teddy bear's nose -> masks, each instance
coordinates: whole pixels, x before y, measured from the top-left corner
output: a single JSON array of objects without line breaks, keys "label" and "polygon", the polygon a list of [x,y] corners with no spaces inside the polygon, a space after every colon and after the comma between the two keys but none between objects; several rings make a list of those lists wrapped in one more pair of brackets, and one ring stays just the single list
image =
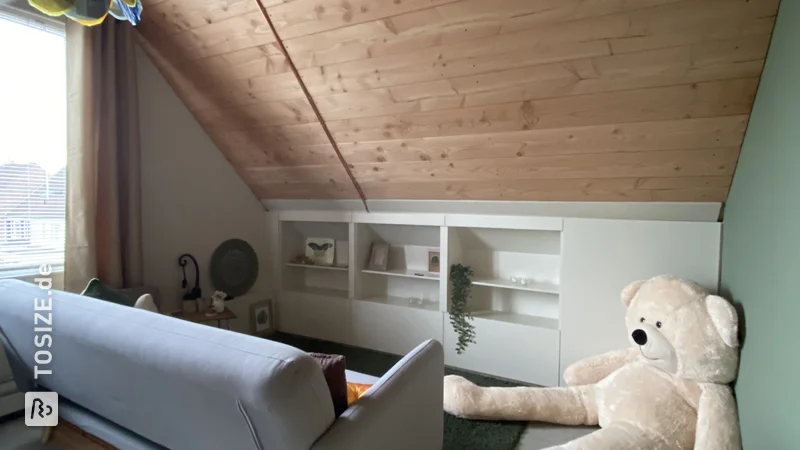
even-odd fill
[{"label": "teddy bear's nose", "polygon": [[645,345],[647,342],[647,335],[645,331],[641,329],[637,329],[632,332],[632,337],[635,343],[639,345]]}]

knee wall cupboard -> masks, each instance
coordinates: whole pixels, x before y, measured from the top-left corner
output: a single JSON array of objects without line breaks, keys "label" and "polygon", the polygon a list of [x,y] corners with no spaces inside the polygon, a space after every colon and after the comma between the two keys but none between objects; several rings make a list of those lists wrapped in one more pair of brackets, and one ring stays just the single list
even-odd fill
[{"label": "knee wall cupboard", "polygon": [[[282,331],[402,355],[426,339],[436,339],[444,344],[446,365],[545,386],[563,385],[562,370],[582,358],[628,345],[620,292],[629,282],[661,274],[672,274],[694,280],[716,293],[718,285],[721,223],[452,214],[378,214],[318,211],[285,211],[269,215],[269,236],[275,260],[270,262],[277,291],[277,328]],[[472,294],[468,303],[476,330],[476,341],[460,356],[455,351],[457,337],[449,318],[449,267],[457,262],[473,268]],[[306,266],[292,263],[293,257],[304,253],[306,238],[333,238],[348,267]],[[370,268],[370,250],[373,243],[388,244],[389,252],[386,271]],[[428,252],[439,252],[439,272],[428,271]]]}]

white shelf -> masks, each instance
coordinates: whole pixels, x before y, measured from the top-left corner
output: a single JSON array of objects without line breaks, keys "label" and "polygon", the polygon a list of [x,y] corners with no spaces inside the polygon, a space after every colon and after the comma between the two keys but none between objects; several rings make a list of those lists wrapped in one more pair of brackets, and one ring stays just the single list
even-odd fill
[{"label": "white shelf", "polygon": [[440,274],[438,273],[423,271],[417,271],[402,269],[396,269],[384,271],[369,270],[365,269],[361,273],[389,276],[392,276],[409,278],[438,281],[440,278]]},{"label": "white shelf", "polygon": [[406,298],[388,296],[386,297],[372,297],[356,300],[361,301],[374,303],[390,305],[415,309],[430,311],[439,311],[439,306],[438,302],[427,301],[422,304],[418,304],[410,303],[408,299]]},{"label": "white shelf", "polygon": [[509,280],[499,279],[477,279],[472,281],[473,285],[517,290],[553,294],[559,294],[559,285],[543,283],[531,283],[524,285],[514,283]]},{"label": "white shelf", "polygon": [[548,317],[536,316],[496,311],[478,311],[476,312],[471,312],[473,317],[482,319],[499,321],[521,325],[558,330],[559,328],[559,323],[558,319]]},{"label": "white shelf", "polygon": [[310,295],[326,297],[330,297],[346,299],[349,298],[349,293],[345,290],[331,289],[311,287],[302,287],[284,288],[282,291],[297,294]]},{"label": "white shelf", "polygon": [[313,265],[304,264],[290,263],[286,263],[285,266],[289,267],[293,267],[313,269],[331,270],[338,271],[349,271],[348,267],[338,266]]}]

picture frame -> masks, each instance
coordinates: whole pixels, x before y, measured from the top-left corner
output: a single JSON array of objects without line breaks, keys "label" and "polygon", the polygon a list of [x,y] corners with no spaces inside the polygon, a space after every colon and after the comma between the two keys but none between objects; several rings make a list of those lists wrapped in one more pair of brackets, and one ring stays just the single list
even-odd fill
[{"label": "picture frame", "polygon": [[261,336],[269,335],[275,331],[275,324],[272,303],[272,299],[267,299],[250,304],[249,310],[250,331],[252,335]]},{"label": "picture frame", "polygon": [[369,270],[378,271],[386,271],[388,267],[389,251],[389,244],[383,243],[373,243],[371,247],[370,254],[369,264],[368,266]]},{"label": "picture frame", "polygon": [[331,238],[324,238],[310,237],[306,239],[305,246],[305,255],[316,264],[321,265],[332,266],[334,263],[335,249],[335,240]]},{"label": "picture frame", "polygon": [[440,251],[428,251],[428,272],[438,273],[440,272]]}]

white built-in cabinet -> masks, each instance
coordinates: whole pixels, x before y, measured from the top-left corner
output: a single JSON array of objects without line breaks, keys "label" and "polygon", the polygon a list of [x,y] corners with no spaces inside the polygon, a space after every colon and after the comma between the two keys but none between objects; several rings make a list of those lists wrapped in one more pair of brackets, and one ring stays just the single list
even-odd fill
[{"label": "white built-in cabinet", "polygon": [[[428,338],[444,343],[446,365],[546,386],[561,385],[563,370],[577,359],[628,345],[619,293],[631,281],[667,272],[692,279],[716,292],[719,269],[720,223],[581,219],[520,216],[427,214],[380,214],[314,211],[286,211],[270,215],[277,281],[277,325],[281,331],[403,355]],[[470,309],[476,329],[476,341],[461,356],[455,353],[457,337],[449,322],[449,266],[458,262],[474,270]],[[293,265],[289,262],[303,251],[307,237],[329,237],[348,247],[348,268]],[[390,246],[387,271],[375,271],[368,268],[372,243],[384,243]],[[428,251],[440,252],[440,273],[428,272]]]}]

